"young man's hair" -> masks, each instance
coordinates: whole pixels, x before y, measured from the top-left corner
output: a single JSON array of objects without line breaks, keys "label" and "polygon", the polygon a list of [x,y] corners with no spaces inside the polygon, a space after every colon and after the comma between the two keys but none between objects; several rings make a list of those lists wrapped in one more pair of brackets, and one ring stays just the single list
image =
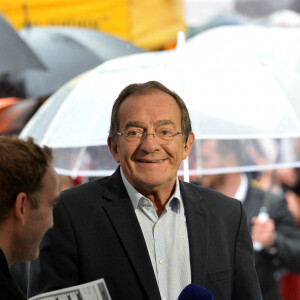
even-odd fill
[{"label": "young man's hair", "polygon": [[52,162],[52,150],[46,146],[41,147],[34,142],[32,138],[30,138],[26,141],[14,136],[0,136],[0,222],[6,218],[14,203],[18,194],[22,192],[26,193],[33,208],[38,208],[39,195],[43,188],[42,180]]}]

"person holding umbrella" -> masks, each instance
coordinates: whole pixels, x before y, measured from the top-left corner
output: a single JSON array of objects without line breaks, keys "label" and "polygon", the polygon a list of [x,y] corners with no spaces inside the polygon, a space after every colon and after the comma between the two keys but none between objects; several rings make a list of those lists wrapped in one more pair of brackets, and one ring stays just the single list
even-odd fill
[{"label": "person holding umbrella", "polygon": [[30,139],[26,141],[21,140],[16,137],[0,136],[0,237],[0,291],[1,299],[7,299],[20,300],[27,299],[20,289],[18,285],[14,280],[9,270],[9,266],[17,262],[23,262],[37,258],[39,251],[39,244],[47,230],[53,226],[53,208],[59,199],[58,184],[58,180],[55,172],[52,166],[52,157],[51,150],[47,147],[41,148]]},{"label": "person holding umbrella", "polygon": [[215,191],[180,181],[177,176],[180,164],[190,153],[194,140],[189,114],[184,102],[177,94],[158,82],[152,81],[140,84],[131,84],[121,91],[112,108],[111,123],[108,139],[108,145],[112,155],[119,166],[114,174],[61,192],[61,200],[54,211],[54,226],[46,235],[41,245],[39,259],[31,263],[29,285],[29,296],[45,292],[104,278],[112,299],[176,300],[183,289],[191,283],[202,286],[211,292],[215,300],[262,300],[254,264],[252,242],[247,226],[245,213],[241,203]]},{"label": "person holding umbrella", "polygon": [[[254,244],[257,247],[255,253],[255,264],[259,280],[263,298],[265,300],[281,300],[278,282],[283,272],[289,270],[300,273],[300,233],[283,197],[271,193],[258,188],[249,180],[245,173],[240,173],[236,172],[234,173],[207,175],[203,175],[200,180],[201,186],[209,187],[236,199],[240,200],[244,205],[247,214],[248,224]],[[235,140],[206,140],[201,143],[201,152],[203,168],[207,168],[211,167],[215,164],[219,166],[229,166],[237,165],[243,158],[243,153],[240,149],[239,141]],[[259,216],[261,211],[265,217],[263,220]]]}]

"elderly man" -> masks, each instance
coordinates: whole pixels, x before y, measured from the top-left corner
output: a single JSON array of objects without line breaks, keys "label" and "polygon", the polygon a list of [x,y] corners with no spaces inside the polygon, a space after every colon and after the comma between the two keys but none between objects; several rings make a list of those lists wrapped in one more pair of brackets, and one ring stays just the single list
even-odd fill
[{"label": "elderly man", "polygon": [[14,137],[10,137],[0,136],[0,243],[0,298],[16,300],[21,299],[26,299],[11,275],[8,267],[14,263],[30,260],[37,258],[39,251],[39,245],[46,231],[53,226],[53,208],[59,199],[58,180],[55,172],[52,166],[52,158],[50,149],[46,147],[42,148],[37,145],[30,138],[27,142]]},{"label": "elderly man", "polygon": [[[227,174],[203,175],[200,181],[202,186],[208,187],[212,188],[229,196],[238,199],[244,204],[248,220],[248,224],[253,241],[260,243],[262,251],[255,251],[255,258],[256,268],[264,300],[281,300],[278,284],[278,280],[282,271],[291,270],[298,273],[300,272],[300,233],[292,216],[287,207],[287,204],[284,198],[257,188],[248,180],[246,174],[240,173],[229,173]],[[232,166],[236,165],[242,158],[235,154],[243,155],[241,150],[232,152],[240,147],[237,141],[225,140],[221,141],[213,140],[207,140],[202,143],[202,159],[204,168],[209,168],[218,165],[219,167]],[[257,217],[262,207],[264,207],[267,202],[267,207],[270,218],[263,221]]]},{"label": "elderly man", "polygon": [[203,286],[212,292],[215,300],[260,300],[261,296],[253,259],[252,243],[247,226],[245,213],[240,202],[211,190],[182,182],[177,177],[177,172],[181,163],[190,153],[194,140],[188,111],[182,99],[176,94],[158,82],[152,81],[142,84],[133,84],[126,87],[115,101],[112,112],[108,146],[114,158],[120,165],[112,176],[96,180],[68,190],[61,193],[61,200],[54,213],[55,226],[47,234],[42,242],[39,259],[32,264],[29,291],[31,295],[103,278],[113,299],[146,299],[150,300],[167,299],[173,300],[177,299],[182,289],[191,282]]}]

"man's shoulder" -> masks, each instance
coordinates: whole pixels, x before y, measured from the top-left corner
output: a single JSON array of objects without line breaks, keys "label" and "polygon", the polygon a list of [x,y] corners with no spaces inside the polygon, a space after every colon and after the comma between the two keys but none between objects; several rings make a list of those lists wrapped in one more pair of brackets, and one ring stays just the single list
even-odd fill
[{"label": "man's shoulder", "polygon": [[237,200],[219,192],[213,189],[207,187],[203,187],[197,184],[191,183],[181,182],[181,189],[183,193],[192,197],[196,197],[206,202],[213,204],[217,203],[218,204],[222,203],[222,204],[226,205],[231,204],[238,204],[241,202]]},{"label": "man's shoulder", "polygon": [[61,192],[60,197],[60,202],[64,203],[65,205],[69,204],[73,206],[77,204],[75,203],[80,203],[84,202],[86,204],[95,202],[96,198],[98,201],[101,199],[104,189],[106,188],[109,177],[104,177],[106,178],[102,178],[87,182],[77,186],[68,189]]},{"label": "man's shoulder", "polygon": [[189,214],[196,209],[200,209],[208,216],[210,220],[218,220],[218,222],[223,222],[220,220],[225,220],[223,224],[231,224],[235,222],[239,222],[240,217],[242,213],[242,206],[240,201],[236,199],[227,196],[215,190],[206,187],[202,187],[194,184],[182,183],[181,188],[181,192],[183,200],[187,214]]},{"label": "man's shoulder", "polygon": [[109,177],[104,177],[102,178],[101,178],[83,183],[77,186],[69,188],[69,189],[62,191],[62,195],[82,194],[82,193],[98,191],[99,189],[103,189],[107,184]]}]

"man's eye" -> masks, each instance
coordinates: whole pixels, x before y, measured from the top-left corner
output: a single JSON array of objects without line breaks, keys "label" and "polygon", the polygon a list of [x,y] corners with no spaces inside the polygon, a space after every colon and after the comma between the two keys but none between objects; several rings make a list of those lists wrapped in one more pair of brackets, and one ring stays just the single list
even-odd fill
[{"label": "man's eye", "polygon": [[137,136],[141,134],[139,131],[135,130],[131,130],[127,132],[127,136]]},{"label": "man's eye", "polygon": [[168,129],[164,129],[160,131],[159,130],[159,134],[165,136],[171,135],[172,134],[171,131],[167,130]]}]

